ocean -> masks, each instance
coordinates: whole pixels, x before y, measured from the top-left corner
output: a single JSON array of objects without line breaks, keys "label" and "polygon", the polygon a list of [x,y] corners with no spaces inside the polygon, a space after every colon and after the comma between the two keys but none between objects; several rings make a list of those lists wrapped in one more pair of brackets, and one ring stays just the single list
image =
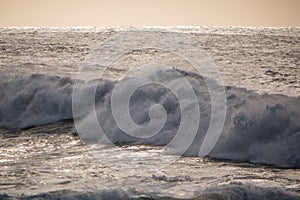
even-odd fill
[{"label": "ocean", "polygon": [[0,199],[300,199],[300,193],[300,47],[300,28],[208,27],[78,27],[52,28],[18,27],[0,28]]}]

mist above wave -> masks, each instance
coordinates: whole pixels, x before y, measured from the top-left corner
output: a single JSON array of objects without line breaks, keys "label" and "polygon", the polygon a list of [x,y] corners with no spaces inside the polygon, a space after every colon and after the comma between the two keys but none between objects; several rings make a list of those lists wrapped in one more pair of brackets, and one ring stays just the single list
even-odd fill
[{"label": "mist above wave", "polygon": [[[225,124],[221,136],[213,149],[208,156],[215,158],[250,161],[251,162],[270,164],[282,167],[300,167],[300,152],[299,148],[300,140],[300,99],[279,95],[258,94],[236,87],[226,87],[227,111]],[[95,93],[96,111],[99,122],[107,138],[115,144],[135,144],[166,145],[173,139],[177,132],[181,119],[180,106],[175,95],[167,88],[154,84],[148,84],[136,90],[131,99],[129,107],[131,116],[134,122],[145,127],[149,122],[149,109],[152,104],[162,104],[167,114],[166,123],[159,133],[154,136],[146,138],[138,138],[124,133],[117,125],[112,114],[110,97],[115,83],[107,80],[100,81],[91,81],[87,83],[81,82],[81,91],[78,97],[81,103],[79,114],[76,118],[83,119],[80,129],[85,134],[80,136],[95,142],[107,142],[98,137],[94,139],[95,129],[89,122],[93,108],[88,101],[88,95],[94,93],[93,89],[96,84],[97,88]],[[20,80],[16,80],[0,84],[0,126],[10,128],[24,128],[46,124],[66,119],[73,119],[72,108],[72,95],[73,79],[42,75],[33,75]],[[188,156],[198,156],[199,150],[210,121],[211,113],[210,95],[202,77],[180,71],[182,77],[186,77],[193,87],[198,98],[201,115],[197,134],[190,148],[184,153]],[[174,81],[174,86],[177,82],[170,71],[159,72],[161,80]]]}]

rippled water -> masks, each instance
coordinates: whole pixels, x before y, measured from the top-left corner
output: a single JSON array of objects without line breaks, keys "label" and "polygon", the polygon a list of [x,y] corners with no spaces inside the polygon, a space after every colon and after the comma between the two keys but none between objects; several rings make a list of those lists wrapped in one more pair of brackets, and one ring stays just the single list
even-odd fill
[{"label": "rippled water", "polygon": [[[36,198],[63,196],[65,198],[124,198],[192,198],[199,197],[210,199],[235,199],[245,198],[252,199],[297,199],[300,195],[300,169],[285,169],[263,165],[195,157],[183,157],[179,158],[174,155],[161,154],[162,148],[158,146],[136,145],[127,145],[116,148],[98,145],[94,146],[94,155],[85,147],[78,136],[72,134],[73,121],[62,121],[53,124],[24,129],[0,129],[0,193],[9,194],[0,196],[5,199],[9,196],[26,197],[33,195],[45,194]],[[294,97],[300,96],[300,69],[299,65],[300,53],[300,28],[240,28],[194,27],[168,28],[160,27],[160,29],[185,33],[201,43],[203,47],[214,59],[221,73],[225,84],[249,89],[259,93],[282,94]],[[102,41],[122,31],[135,30],[140,28],[120,28],[113,28],[4,28],[0,28],[0,72],[1,82],[25,77],[34,73],[52,75],[64,76],[75,78],[77,71],[86,55]],[[153,56],[157,59],[163,59],[177,68],[188,69],[187,64],[168,52],[162,52],[150,50],[133,52],[119,59],[106,73],[106,78],[111,79],[117,78],[134,65],[149,61]],[[172,158],[174,163],[165,166]]]},{"label": "rippled water", "polygon": [[[296,193],[300,193],[300,171],[296,169],[279,169],[272,167],[234,162],[218,161],[193,157],[183,157],[177,160],[172,164],[159,169],[157,166],[171,157],[171,155],[160,155],[162,160],[156,160],[160,148],[151,146],[123,146],[121,151],[112,150],[106,147],[98,147],[102,152],[96,155],[101,159],[95,159],[82,144],[78,137],[71,134],[72,122],[60,122],[55,124],[43,126],[21,131],[17,134],[7,130],[1,129],[0,163],[1,167],[0,191],[13,195],[18,195],[22,194],[31,195],[39,193],[67,189],[75,191],[89,191],[118,188],[128,191],[133,196],[140,197],[144,195],[169,196],[180,198],[191,198],[208,188],[219,187],[226,185],[246,187],[248,183],[260,187],[275,187]],[[256,191],[247,191],[251,193]]]},{"label": "rippled water", "polygon": [[[299,65],[300,53],[300,28],[235,28],[205,27],[185,27],[179,28],[173,27],[159,27],[158,30],[165,31],[182,32],[199,42],[203,47],[215,61],[226,85],[238,85],[261,93],[265,92],[270,93],[285,94],[291,96],[300,96],[300,70]],[[139,30],[147,30],[152,28],[146,28],[142,29],[132,27],[124,28],[54,28],[50,29],[44,28],[0,28],[0,48],[0,70],[2,80],[6,80],[12,76],[24,77],[29,74],[36,73],[44,73],[50,75],[54,75],[75,77],[79,67],[87,54],[90,52],[106,39],[118,33],[118,31]],[[178,68],[187,68],[186,63],[179,62],[177,57],[167,52],[149,51],[145,50],[133,52],[119,60],[106,74],[108,78],[114,78],[125,72],[134,64],[139,64],[148,60],[155,56],[156,59],[162,59]]]}]

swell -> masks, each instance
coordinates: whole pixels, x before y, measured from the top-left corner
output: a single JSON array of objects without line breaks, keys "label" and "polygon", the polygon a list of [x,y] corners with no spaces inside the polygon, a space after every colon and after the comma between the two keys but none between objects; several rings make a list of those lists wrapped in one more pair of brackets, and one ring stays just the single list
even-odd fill
[{"label": "swell", "polygon": [[[263,163],[283,167],[300,168],[300,162],[300,112],[300,98],[296,98],[279,95],[260,94],[237,87],[226,87],[227,111],[225,124],[220,138],[208,156],[215,158],[249,161],[255,163]],[[98,85],[95,96],[97,116],[106,135],[114,144],[136,144],[165,145],[169,143],[176,134],[181,120],[180,107],[174,94],[166,88],[156,85],[147,85],[140,88],[134,93],[130,101],[130,113],[133,120],[140,125],[146,125],[149,121],[149,107],[155,103],[163,105],[168,116],[164,127],[157,135],[147,138],[137,138],[126,134],[118,127],[112,115],[110,103],[111,93],[115,83],[107,80],[91,81],[87,83],[81,82],[81,91],[78,97],[82,102],[80,115],[75,118],[81,118],[83,122],[79,129],[83,130],[87,137],[95,131],[89,123],[92,108],[85,99],[93,90],[93,86]],[[33,75],[20,80],[15,80],[0,84],[0,126],[8,128],[25,128],[47,124],[66,119],[73,119],[72,110],[72,88],[74,83],[72,79],[53,76],[39,75]],[[208,90],[202,77],[181,71],[181,76],[186,77],[193,87],[198,97],[199,107],[201,112],[198,133],[190,148],[185,152],[185,156],[198,156],[199,149],[209,124],[211,106]],[[160,78],[167,81],[173,81],[176,86],[176,78],[172,78],[172,72],[160,72]]]}]

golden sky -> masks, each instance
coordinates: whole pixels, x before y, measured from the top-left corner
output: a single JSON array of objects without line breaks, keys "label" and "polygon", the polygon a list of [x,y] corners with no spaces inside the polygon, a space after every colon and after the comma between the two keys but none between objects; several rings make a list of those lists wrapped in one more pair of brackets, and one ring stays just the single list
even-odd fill
[{"label": "golden sky", "polygon": [[136,25],[134,26],[148,25],[159,26],[192,25],[199,26],[203,25],[224,26],[300,26],[300,0],[0,0],[0,27],[9,26],[127,26]]}]

